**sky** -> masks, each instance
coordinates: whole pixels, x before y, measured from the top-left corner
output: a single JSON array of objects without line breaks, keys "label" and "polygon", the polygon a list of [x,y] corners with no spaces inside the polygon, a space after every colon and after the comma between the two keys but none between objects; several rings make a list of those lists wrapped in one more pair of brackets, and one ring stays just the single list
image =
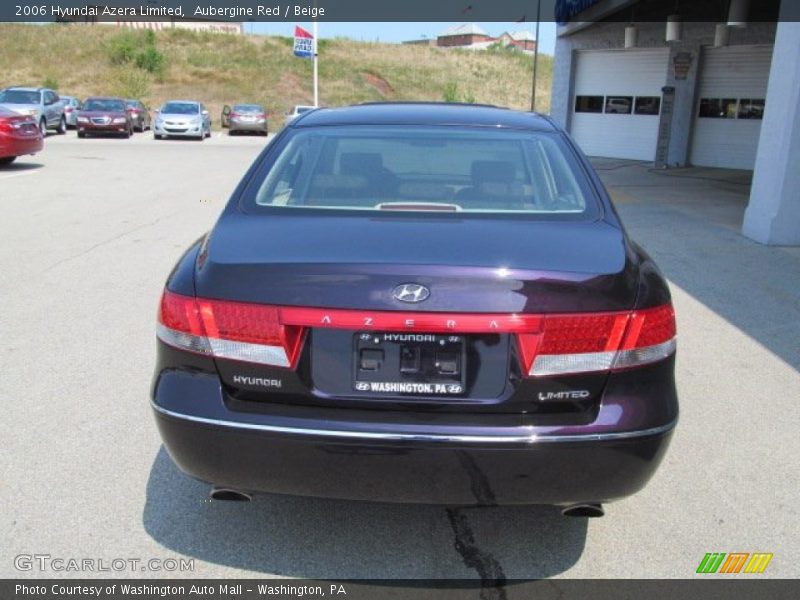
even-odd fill
[{"label": "sky", "polygon": [[[410,39],[433,38],[447,28],[461,23],[424,22],[356,23],[322,22],[318,25],[320,38],[346,37],[357,40],[396,43]],[[250,33],[293,36],[295,22],[255,22],[245,24],[245,32]],[[498,36],[505,31],[515,31],[526,29],[535,33],[535,23],[476,23],[491,36]],[[555,46],[556,25],[552,22],[542,22],[540,26],[540,52],[553,55]],[[295,23],[311,32],[312,23]]]}]

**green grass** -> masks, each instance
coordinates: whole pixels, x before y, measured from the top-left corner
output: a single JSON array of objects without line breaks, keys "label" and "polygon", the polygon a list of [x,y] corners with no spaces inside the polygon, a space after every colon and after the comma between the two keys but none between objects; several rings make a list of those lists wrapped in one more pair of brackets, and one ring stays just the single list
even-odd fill
[{"label": "green grass", "polygon": [[[155,33],[154,45],[166,60],[162,74],[151,73],[136,67],[134,62],[121,65],[112,60],[112,49],[125,33],[112,26],[0,24],[0,53],[5,67],[0,71],[0,85],[42,85],[46,79],[58,80],[60,92],[83,98],[90,95],[117,94],[136,89],[153,108],[169,98],[197,98],[205,103],[216,119],[223,105],[238,102],[257,102],[280,114],[296,104],[312,104],[311,61],[293,57],[291,38],[274,36],[230,35],[175,29]],[[339,38],[320,42],[320,104],[331,106],[382,100],[441,100],[456,87],[458,99],[528,110],[530,101],[533,59],[529,56],[494,48],[486,51],[446,50],[433,47],[360,42]],[[549,112],[552,57],[543,55],[539,59],[539,81],[537,87],[537,110]],[[136,32],[145,44],[145,32]]]}]

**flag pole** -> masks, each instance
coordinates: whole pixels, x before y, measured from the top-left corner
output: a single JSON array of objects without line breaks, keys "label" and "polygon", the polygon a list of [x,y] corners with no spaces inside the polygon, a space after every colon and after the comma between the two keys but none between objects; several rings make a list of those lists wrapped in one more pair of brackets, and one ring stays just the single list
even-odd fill
[{"label": "flag pole", "polygon": [[314,103],[315,108],[319,106],[318,76],[318,25],[317,20],[313,20],[313,27],[314,43],[313,52],[313,81]]}]

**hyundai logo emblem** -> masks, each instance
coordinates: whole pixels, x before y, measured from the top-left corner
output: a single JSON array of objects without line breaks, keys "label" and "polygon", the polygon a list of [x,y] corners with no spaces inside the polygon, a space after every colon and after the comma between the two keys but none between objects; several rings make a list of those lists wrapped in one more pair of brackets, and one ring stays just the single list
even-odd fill
[{"label": "hyundai logo emblem", "polygon": [[430,294],[428,287],[413,283],[407,283],[396,286],[392,293],[393,297],[401,302],[414,303],[422,302],[428,298]]}]

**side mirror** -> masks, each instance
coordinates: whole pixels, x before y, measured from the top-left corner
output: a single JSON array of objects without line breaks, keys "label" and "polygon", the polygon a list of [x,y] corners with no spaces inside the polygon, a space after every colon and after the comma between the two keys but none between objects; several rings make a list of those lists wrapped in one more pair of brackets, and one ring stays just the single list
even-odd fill
[{"label": "side mirror", "polygon": [[203,110],[202,113],[203,116],[208,116],[209,114],[210,113],[206,110]]}]

